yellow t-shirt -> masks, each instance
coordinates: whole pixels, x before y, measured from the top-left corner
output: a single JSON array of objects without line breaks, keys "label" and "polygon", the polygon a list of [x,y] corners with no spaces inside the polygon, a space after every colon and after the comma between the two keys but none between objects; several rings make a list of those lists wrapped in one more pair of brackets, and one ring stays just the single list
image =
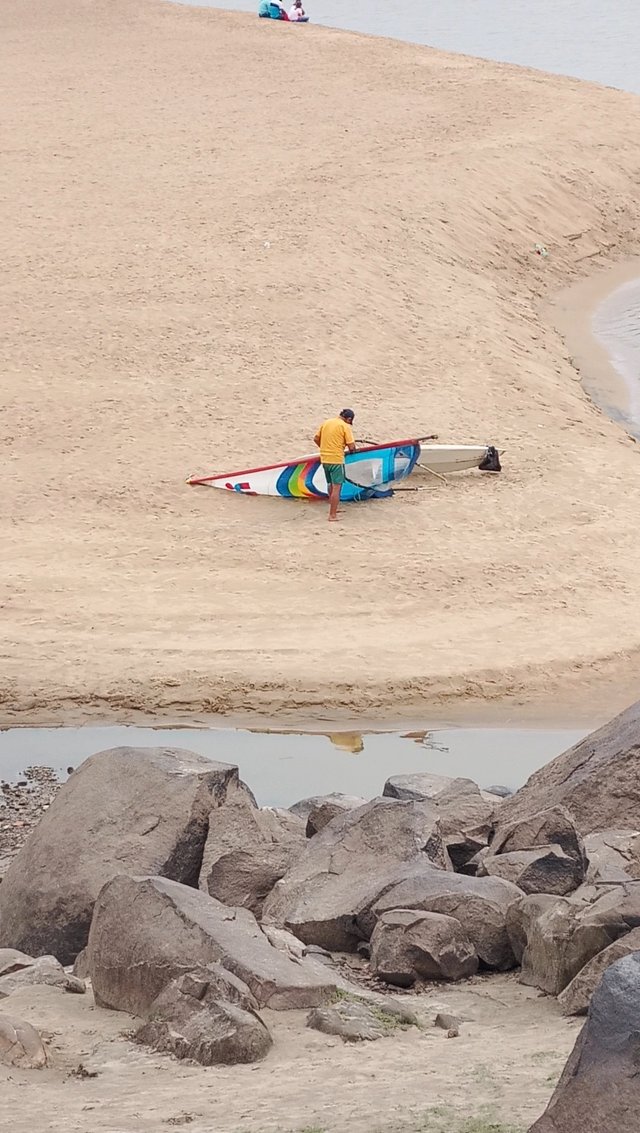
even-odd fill
[{"label": "yellow t-shirt", "polygon": [[318,435],[320,443],[320,459],[323,464],[342,464],[345,460],[345,447],[355,443],[351,426],[339,416],[325,421],[318,431]]}]

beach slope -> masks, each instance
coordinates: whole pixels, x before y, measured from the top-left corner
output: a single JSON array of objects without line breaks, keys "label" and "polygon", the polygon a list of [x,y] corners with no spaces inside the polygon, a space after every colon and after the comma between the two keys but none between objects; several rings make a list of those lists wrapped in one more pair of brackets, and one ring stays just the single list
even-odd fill
[{"label": "beach slope", "polygon": [[[308,27],[296,30],[247,16],[138,0],[4,0],[0,17],[0,79],[3,109],[0,316],[3,346],[0,540],[3,554],[1,714],[4,720],[77,711],[313,711],[315,706],[388,715],[467,697],[542,696],[630,665],[640,646],[639,455],[636,445],[588,401],[560,337],[540,313],[543,301],[581,275],[639,252],[640,99],[620,92],[401,43]],[[493,442],[505,451],[503,475],[412,480],[427,490],[345,508],[340,525],[327,525],[325,506],[228,494],[185,486],[189,473],[235,470],[309,452],[317,424],[346,404],[356,408],[356,435],[384,440],[436,431],[443,442]]]}]

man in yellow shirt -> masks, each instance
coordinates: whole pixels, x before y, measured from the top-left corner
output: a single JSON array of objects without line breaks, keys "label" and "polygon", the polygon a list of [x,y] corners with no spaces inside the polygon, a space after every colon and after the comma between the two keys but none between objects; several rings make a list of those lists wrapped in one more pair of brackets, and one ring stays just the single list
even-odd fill
[{"label": "man in yellow shirt", "polygon": [[354,412],[350,409],[343,409],[337,417],[329,419],[322,424],[314,438],[314,442],[320,449],[320,459],[326,477],[329,494],[329,521],[336,521],[341,486],[345,481],[345,451],[354,452],[356,447],[351,426],[354,419]]}]

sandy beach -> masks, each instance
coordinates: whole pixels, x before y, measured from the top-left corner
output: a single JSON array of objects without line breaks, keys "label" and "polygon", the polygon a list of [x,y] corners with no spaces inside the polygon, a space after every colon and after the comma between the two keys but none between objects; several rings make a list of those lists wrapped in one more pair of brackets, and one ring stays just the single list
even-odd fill
[{"label": "sandy beach", "polygon": [[[638,256],[640,101],[632,95],[428,49],[312,27],[293,30],[250,17],[141,0],[4,0],[0,21],[3,133],[0,314],[2,349],[2,722],[94,712],[311,712],[318,706],[376,715],[471,700],[583,699],[605,681],[629,683],[640,651],[639,557],[640,458],[636,444],[592,405],[544,308],[554,295],[600,266]],[[501,477],[468,474],[384,501],[346,507],[340,525],[327,525],[324,505],[245,498],[185,486],[189,473],[234,470],[308,452],[317,423],[344,405],[354,405],[357,435],[383,439],[434,432],[445,442],[493,442],[505,451]],[[609,716],[632,694],[604,693]]]}]

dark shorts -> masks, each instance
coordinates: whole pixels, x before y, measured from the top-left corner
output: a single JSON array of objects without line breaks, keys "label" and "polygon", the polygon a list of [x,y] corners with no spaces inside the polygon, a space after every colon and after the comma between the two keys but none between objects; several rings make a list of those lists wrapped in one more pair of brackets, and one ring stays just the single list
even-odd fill
[{"label": "dark shorts", "polygon": [[342,485],[345,481],[345,464],[329,464],[323,463],[322,466],[329,486],[334,485]]}]

